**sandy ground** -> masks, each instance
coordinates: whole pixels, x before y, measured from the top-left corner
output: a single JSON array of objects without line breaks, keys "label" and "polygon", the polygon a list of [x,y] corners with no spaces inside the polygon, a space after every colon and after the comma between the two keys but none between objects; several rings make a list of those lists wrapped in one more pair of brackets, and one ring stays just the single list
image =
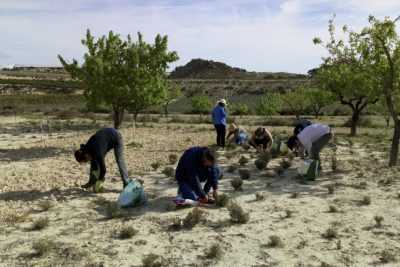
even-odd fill
[{"label": "sandy ground", "polygon": [[[228,209],[211,207],[203,208],[206,219],[191,229],[172,231],[171,226],[177,218],[184,218],[192,209],[171,210],[171,200],[176,194],[176,183],[161,172],[168,163],[168,154],[181,154],[185,148],[195,145],[207,145],[213,142],[214,134],[210,125],[166,125],[152,124],[135,129],[122,129],[126,145],[125,153],[132,177],[139,177],[143,180],[149,200],[145,207],[124,210],[121,217],[109,219],[106,215],[105,203],[116,200],[121,189],[121,185],[112,153],[107,158],[108,172],[106,182],[106,192],[101,194],[82,191],[78,186],[86,182],[88,166],[81,166],[73,161],[72,150],[86,140],[92,132],[88,131],[45,134],[33,131],[21,131],[13,128],[12,120],[1,123],[7,131],[0,136],[0,266],[400,266],[400,188],[398,182],[399,170],[386,168],[381,144],[366,146],[341,136],[337,138],[338,170],[332,171],[331,165],[332,149],[328,148],[323,152],[324,174],[315,182],[305,182],[297,178],[297,169],[300,159],[294,159],[290,168],[280,175],[273,172],[284,158],[273,159],[266,170],[257,170],[253,163],[257,155],[252,151],[237,150],[220,152],[219,162],[223,169],[237,162],[242,155],[251,160],[244,168],[251,170],[251,178],[244,181],[243,190],[236,192],[231,185],[231,180],[239,176],[238,171],[225,174],[219,189],[238,202],[250,216],[249,222],[242,224],[231,224]],[[37,255],[33,245],[44,238],[53,241],[54,247],[43,255]],[[132,226],[137,232],[132,238],[122,240],[114,235],[120,228]],[[216,244],[222,249],[221,257],[212,259],[205,256],[208,249]],[[32,231],[32,224],[40,218],[49,218],[49,225],[42,230]],[[144,264],[143,259],[150,254],[157,254],[159,265]],[[279,236],[283,246],[270,246],[270,236]],[[41,210],[40,203],[48,199],[55,205],[46,211]],[[151,164],[157,161],[162,165],[158,171],[152,171]],[[382,226],[376,226],[375,216],[383,216]],[[323,237],[330,228],[333,233],[331,238]],[[256,200],[256,193],[264,195],[264,200]],[[329,206],[335,206],[338,212],[329,212]],[[366,204],[365,197],[370,197],[370,204]],[[333,193],[329,193],[328,187],[333,187]],[[291,131],[276,128],[281,132]],[[133,141],[141,146],[132,145]]]}]

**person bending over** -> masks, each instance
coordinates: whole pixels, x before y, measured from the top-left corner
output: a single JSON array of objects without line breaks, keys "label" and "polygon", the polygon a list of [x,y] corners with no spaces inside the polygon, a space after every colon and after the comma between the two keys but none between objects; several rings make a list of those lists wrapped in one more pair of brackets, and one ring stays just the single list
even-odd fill
[{"label": "person bending over", "polygon": [[305,120],[301,120],[296,124],[293,132],[294,136],[296,136],[303,130],[307,127],[313,124],[312,123],[312,122],[308,120],[304,119]]},{"label": "person bending over", "polygon": [[[216,162],[215,154],[208,147],[192,147],[185,151],[181,157],[178,163],[175,176],[178,184],[178,192],[183,199],[188,199],[201,202],[199,203],[208,203],[212,201],[207,197],[212,187],[213,191],[213,198],[218,199],[218,181],[221,174]],[[206,182],[203,188],[201,182]]]},{"label": "person bending over", "polygon": [[255,148],[259,152],[264,152],[271,149],[271,147],[273,143],[273,139],[272,135],[266,128],[260,127],[256,129],[249,142],[250,145]]},{"label": "person bending over", "polygon": [[327,145],[332,138],[333,134],[330,127],[326,125],[322,124],[313,124],[308,126],[301,131],[297,136],[290,137],[287,143],[288,148],[292,150],[297,150],[300,154],[304,155],[304,152],[307,152],[311,159],[320,161],[320,153],[323,148]]},{"label": "person bending over", "polygon": [[75,152],[75,159],[82,164],[90,162],[90,174],[89,181],[80,187],[86,189],[95,186],[98,180],[100,183],[104,182],[106,172],[105,157],[108,152],[113,149],[116,160],[124,187],[128,184],[129,180],[128,173],[123,154],[123,142],[121,134],[115,128],[105,128],[96,132],[86,143],[81,145],[80,149]]},{"label": "person bending over", "polygon": [[229,127],[228,135],[227,136],[228,142],[229,144],[233,143],[237,145],[242,145],[247,142],[248,137],[247,133],[242,128],[238,127],[235,123],[231,123]]}]

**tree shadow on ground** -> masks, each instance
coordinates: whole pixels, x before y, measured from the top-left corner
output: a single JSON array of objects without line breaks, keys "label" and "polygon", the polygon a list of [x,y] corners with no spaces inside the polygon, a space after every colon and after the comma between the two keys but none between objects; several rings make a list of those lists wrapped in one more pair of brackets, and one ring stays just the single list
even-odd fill
[{"label": "tree shadow on ground", "polygon": [[46,148],[38,147],[34,147],[30,148],[7,149],[0,149],[0,162],[19,161],[29,161],[41,159],[45,158],[49,158],[62,155],[63,154],[70,153],[72,152],[67,149],[55,147],[44,147]]}]

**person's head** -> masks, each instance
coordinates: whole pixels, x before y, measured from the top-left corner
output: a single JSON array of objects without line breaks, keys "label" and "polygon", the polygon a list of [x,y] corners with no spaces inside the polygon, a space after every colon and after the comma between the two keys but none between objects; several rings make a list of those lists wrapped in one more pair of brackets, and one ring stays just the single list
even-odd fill
[{"label": "person's head", "polygon": [[219,106],[226,107],[227,105],[227,101],[225,99],[221,99],[217,102]]},{"label": "person's head", "polygon": [[255,136],[257,139],[261,139],[265,137],[266,133],[265,135],[266,131],[265,128],[260,127],[258,128],[257,128],[255,132]]},{"label": "person's head", "polygon": [[208,167],[214,166],[216,162],[216,157],[215,152],[211,150],[208,148],[206,148],[203,152],[202,162],[203,166]]},{"label": "person's head", "polygon": [[291,136],[286,143],[288,148],[293,151],[297,146],[297,137],[295,136]]},{"label": "person's head", "polygon": [[82,144],[80,147],[80,149],[76,150],[74,154],[76,161],[80,163],[86,163],[90,161],[91,159],[91,157],[89,153],[84,149],[86,147]]}]

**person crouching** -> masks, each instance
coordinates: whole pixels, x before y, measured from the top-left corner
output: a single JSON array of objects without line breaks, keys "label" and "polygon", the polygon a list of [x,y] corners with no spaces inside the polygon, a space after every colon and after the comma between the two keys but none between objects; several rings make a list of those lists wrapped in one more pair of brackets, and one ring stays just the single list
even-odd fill
[{"label": "person crouching", "polygon": [[[185,151],[181,157],[177,165],[175,177],[178,184],[178,194],[184,199],[188,199],[198,201],[203,204],[212,202],[208,195],[212,187],[213,190],[213,198],[218,199],[218,181],[221,174],[216,162],[215,153],[206,147],[192,147]],[[203,188],[201,182],[205,182],[204,186]]]}]

